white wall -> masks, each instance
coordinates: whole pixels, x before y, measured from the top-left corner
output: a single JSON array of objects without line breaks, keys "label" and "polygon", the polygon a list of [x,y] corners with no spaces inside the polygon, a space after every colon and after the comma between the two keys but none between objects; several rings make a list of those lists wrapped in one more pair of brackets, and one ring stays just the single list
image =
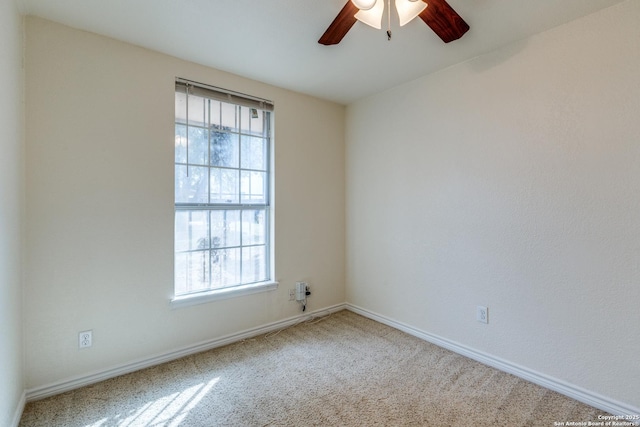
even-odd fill
[{"label": "white wall", "polygon": [[[611,399],[640,408],[640,285],[640,1],[629,1],[480,57],[355,103],[347,111],[347,301],[365,309]],[[476,305],[489,306],[490,322],[487,326],[475,321]]]},{"label": "white wall", "polygon": [[[288,291],[297,279],[309,281],[313,291],[308,307],[311,311],[344,302],[345,261],[344,244],[344,107],[252,81],[30,16],[26,23],[27,248],[28,272],[26,280],[25,311],[26,386],[29,390],[237,332],[300,314],[300,304],[288,301]],[[275,143],[276,277],[280,282],[279,290],[172,310],[169,305],[173,284],[173,149],[174,80],[177,76],[269,99],[275,102]],[[94,344],[88,351],[77,349],[77,333],[92,328]]]},{"label": "white wall", "polygon": [[22,19],[13,0],[0,0],[0,83],[0,163],[0,425],[8,426],[15,422],[15,415],[21,411],[23,391],[23,362],[21,312],[22,300],[22,278],[21,262],[22,244],[23,180],[24,169],[23,116]]}]

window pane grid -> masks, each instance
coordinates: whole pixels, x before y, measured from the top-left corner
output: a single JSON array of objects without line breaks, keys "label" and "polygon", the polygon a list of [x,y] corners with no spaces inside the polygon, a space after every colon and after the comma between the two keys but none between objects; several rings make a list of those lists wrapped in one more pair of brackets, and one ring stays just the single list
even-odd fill
[{"label": "window pane grid", "polygon": [[175,223],[175,294],[180,295],[263,282],[270,279],[269,192],[270,112],[176,92],[176,118],[175,125],[176,143],[175,166],[176,176]]},{"label": "window pane grid", "polygon": [[[191,126],[188,121],[186,125],[176,126],[176,164],[177,186],[179,178],[183,181],[193,181],[192,175],[196,175],[195,180],[200,183],[190,183],[191,191],[196,193],[176,198],[176,203],[199,204],[230,204],[239,199],[252,201],[248,204],[268,205],[269,176],[268,171],[269,158],[268,153],[269,138],[252,136],[250,142],[241,142],[237,150],[239,167],[211,164],[216,156],[212,152],[212,143],[211,132],[207,132],[206,136],[201,134],[197,135],[190,130],[196,126]],[[183,155],[183,144],[187,145],[186,149],[187,155]],[[203,148],[203,141],[207,142],[207,149]],[[206,169],[211,172],[206,175]],[[244,203],[234,203],[240,205]]]},{"label": "window pane grid", "polygon": [[[192,210],[182,209],[176,210],[176,281],[176,290],[179,295],[238,285],[263,282],[269,278],[269,240],[267,232],[268,210],[261,207],[252,209],[201,209]],[[232,216],[231,221],[222,221],[223,227],[217,230],[214,225],[217,220],[214,216],[219,214]],[[177,271],[182,267],[184,272]]]}]

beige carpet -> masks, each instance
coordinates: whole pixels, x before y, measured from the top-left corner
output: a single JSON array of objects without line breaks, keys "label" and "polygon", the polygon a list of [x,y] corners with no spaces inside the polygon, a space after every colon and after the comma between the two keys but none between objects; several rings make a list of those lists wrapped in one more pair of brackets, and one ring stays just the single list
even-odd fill
[{"label": "beige carpet", "polygon": [[282,331],[202,353],[56,396],[27,404],[20,427],[124,426],[553,426],[554,422],[581,421],[597,421],[601,411],[489,367],[348,311],[342,311],[320,321],[303,323]]}]

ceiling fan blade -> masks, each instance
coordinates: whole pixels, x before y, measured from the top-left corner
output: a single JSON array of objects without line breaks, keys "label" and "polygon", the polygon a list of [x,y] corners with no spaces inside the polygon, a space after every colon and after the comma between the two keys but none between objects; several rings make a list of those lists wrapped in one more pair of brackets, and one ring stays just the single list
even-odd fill
[{"label": "ceiling fan blade", "polygon": [[351,2],[353,1],[349,0],[333,21],[319,40],[318,43],[325,45],[330,45],[337,44],[340,42],[357,20],[354,15],[360,10]]},{"label": "ceiling fan blade", "polygon": [[428,7],[421,12],[419,16],[442,40],[446,43],[459,39],[469,30],[469,26],[445,0],[427,0]]}]

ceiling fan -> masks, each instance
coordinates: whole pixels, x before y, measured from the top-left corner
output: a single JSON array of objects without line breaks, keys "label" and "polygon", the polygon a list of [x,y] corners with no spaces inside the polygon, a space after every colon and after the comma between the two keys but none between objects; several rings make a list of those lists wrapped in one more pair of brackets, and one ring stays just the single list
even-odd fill
[{"label": "ceiling fan", "polygon": [[[401,26],[418,16],[446,43],[459,39],[469,30],[469,26],[445,0],[395,0],[396,7],[400,20]],[[376,28],[380,29],[385,0],[348,0],[345,5],[327,29],[317,43],[325,45],[331,45],[338,44],[354,24],[358,20]],[[390,6],[391,0],[387,0],[388,8],[387,14],[390,21]],[[390,27],[387,32],[387,37],[391,38]]]}]

